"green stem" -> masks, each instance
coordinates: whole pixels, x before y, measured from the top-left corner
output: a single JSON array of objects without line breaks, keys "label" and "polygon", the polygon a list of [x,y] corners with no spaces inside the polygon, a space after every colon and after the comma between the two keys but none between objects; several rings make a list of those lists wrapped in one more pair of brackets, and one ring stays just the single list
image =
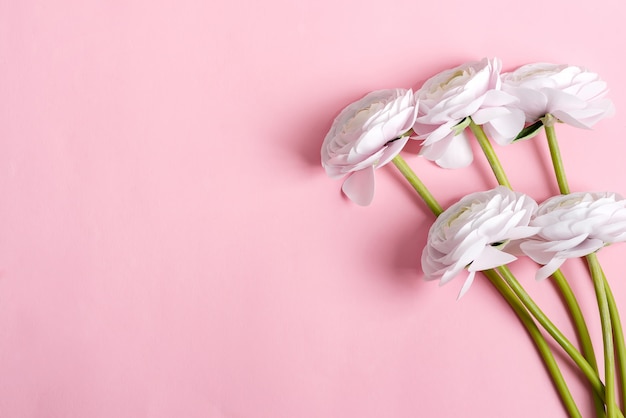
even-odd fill
[{"label": "green stem", "polygon": [[607,407],[607,418],[612,418],[616,417],[616,409],[615,404],[616,400],[615,391],[615,362],[611,319],[605,286],[602,273],[602,271],[595,252],[586,256],[594,285],[597,298],[600,316],[604,346],[605,380],[606,391],[605,400]]},{"label": "green stem", "polygon": [[476,138],[486,157],[499,184],[511,188],[509,181],[497,156],[482,127],[478,125],[470,118],[469,127]]},{"label": "green stem", "polygon": [[[564,275],[560,270],[556,270],[552,276],[565,302],[575,327],[576,332],[582,348],[582,354],[596,373],[598,372],[597,362],[591,338],[583,314],[576,298]],[[597,417],[605,417],[604,402],[597,393],[592,392],[594,405]]]},{"label": "green stem", "polygon": [[532,318],[516,296],[501,278],[495,270],[485,270],[483,273],[504,298],[517,315],[534,342],[546,366],[566,409],[571,417],[582,417],[569,390],[548,344],[543,335]]},{"label": "green stem", "polygon": [[437,216],[443,212],[442,208],[430,192],[400,155],[396,155],[392,160],[393,163],[408,181],[418,194],[424,201],[433,213]]},{"label": "green stem", "polygon": [[561,194],[569,194],[570,192],[559,148],[554,126],[554,118],[548,114],[545,119],[544,123],[544,127],[549,147],[551,157],[559,189]]},{"label": "green stem", "polygon": [[585,357],[589,357],[587,360],[592,367],[597,370],[597,363],[590,335],[582,312],[575,296],[565,277],[561,271],[558,270],[553,273],[553,277],[557,286],[565,301],[573,320],[577,333],[579,336]]},{"label": "green stem", "polygon": [[621,321],[615,300],[604,272],[602,272],[603,279],[605,287],[611,321],[615,347],[616,349],[618,369],[619,371],[622,400],[622,412],[626,413],[626,349]]},{"label": "green stem", "polygon": [[518,282],[514,276],[506,266],[502,266],[497,269],[503,278],[524,305],[540,324],[545,329],[573,360],[587,378],[596,392],[604,399],[604,388],[599,378],[597,373],[593,368],[568,339],[562,333],[547,317]]}]

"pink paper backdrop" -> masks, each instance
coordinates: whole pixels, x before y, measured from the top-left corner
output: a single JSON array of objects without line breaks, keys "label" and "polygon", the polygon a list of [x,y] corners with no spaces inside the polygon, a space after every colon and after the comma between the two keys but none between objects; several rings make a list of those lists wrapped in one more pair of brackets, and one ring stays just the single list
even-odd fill
[{"label": "pink paper backdrop", "polygon": [[[609,83],[618,114],[590,132],[558,127],[572,188],[626,192],[623,169],[626,87],[623,71],[624,3],[619,0],[579,2],[531,0],[519,4],[494,1],[322,0],[318,2],[210,0],[52,1],[0,1],[0,417],[204,417],[212,418],[285,417],[555,417],[566,416],[528,335],[491,287],[481,278],[461,301],[455,301],[460,281],[442,287],[423,281],[418,261],[432,217],[391,166],[377,172],[378,189],[372,207],[359,208],[340,195],[340,182],[328,179],[319,164],[319,146],[335,114],[345,105],[373,89],[414,86],[441,69],[486,56],[500,56],[507,70],[534,60],[582,64],[601,74]],[[540,139],[497,150],[515,187],[541,200],[554,193],[544,142]],[[441,171],[410,153],[406,157],[446,206],[466,193],[496,185],[482,157],[463,171]],[[514,267],[529,290],[570,336],[571,330],[550,284],[533,282],[531,265],[522,262]],[[565,268],[588,316],[598,351],[601,347],[592,287],[574,261]],[[626,313],[626,285],[620,277],[626,246],[609,247],[600,254],[622,309]],[[592,410],[580,377],[564,367],[585,416]]]}]

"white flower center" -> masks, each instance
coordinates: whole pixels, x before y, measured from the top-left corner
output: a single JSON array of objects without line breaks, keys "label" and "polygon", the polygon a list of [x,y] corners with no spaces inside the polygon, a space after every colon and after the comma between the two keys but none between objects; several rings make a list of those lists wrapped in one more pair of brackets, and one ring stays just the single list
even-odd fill
[{"label": "white flower center", "polygon": [[439,88],[444,89],[449,85],[456,79],[465,75],[465,72],[462,70],[458,70],[452,74],[448,80],[439,84]]}]

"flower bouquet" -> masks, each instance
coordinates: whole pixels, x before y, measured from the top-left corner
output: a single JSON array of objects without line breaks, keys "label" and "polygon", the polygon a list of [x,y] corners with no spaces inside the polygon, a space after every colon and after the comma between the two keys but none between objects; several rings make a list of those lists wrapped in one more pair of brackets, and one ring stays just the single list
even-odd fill
[{"label": "flower bouquet", "polygon": [[[614,112],[612,103],[607,97],[607,85],[597,74],[577,66],[538,63],[523,66],[509,73],[502,73],[500,59],[484,59],[444,71],[427,80],[418,90],[398,89],[374,91],[342,110],[336,118],[324,140],[321,151],[322,164],[330,178],[343,178],[343,193],[358,205],[366,206],[374,199],[375,171],[391,162],[397,167],[436,217],[422,253],[421,264],[425,278],[444,284],[458,277],[465,278],[458,298],[467,293],[478,272],[491,282],[517,315],[537,348],[569,416],[582,416],[557,363],[547,335],[558,344],[585,378],[593,397],[596,416],[613,418],[626,416],[626,351],[620,318],[610,286],[596,255],[605,246],[626,240],[626,199],[613,192],[570,192],[556,136],[556,126],[561,123],[587,129]],[[421,156],[446,169],[465,167],[473,161],[471,142],[478,142],[499,184],[492,190],[471,192],[444,210],[400,154],[409,141],[418,141]],[[513,189],[491,143],[510,145],[535,137],[541,130],[545,133],[560,193],[539,204],[530,196]],[[507,266],[520,257],[527,257],[537,263],[536,280],[553,280],[572,319],[579,347],[572,343],[550,320],[528,294]],[[596,295],[602,330],[604,370],[600,372],[586,322],[575,295],[560,268],[567,259],[585,257]]]}]

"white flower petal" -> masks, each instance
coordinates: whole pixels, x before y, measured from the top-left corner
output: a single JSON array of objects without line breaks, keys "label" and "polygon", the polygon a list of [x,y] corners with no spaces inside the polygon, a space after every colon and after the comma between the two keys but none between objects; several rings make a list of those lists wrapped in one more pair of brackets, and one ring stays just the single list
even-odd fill
[{"label": "white flower petal", "polygon": [[494,89],[487,92],[484,99],[483,104],[484,107],[498,107],[507,106],[516,103],[519,99],[512,95],[504,91]]},{"label": "white flower petal", "polygon": [[582,109],[578,110],[573,110],[567,111],[557,110],[551,113],[552,115],[561,121],[575,127],[583,129],[590,129],[595,122],[603,117],[605,112],[601,109]]},{"label": "white flower petal", "polygon": [[463,285],[457,297],[457,301],[459,300],[466,294],[474,280],[475,276],[475,271],[470,271],[470,272]]},{"label": "white flower petal", "polygon": [[555,271],[559,269],[566,259],[561,258],[552,258],[550,262],[545,265],[538,270],[535,277],[537,281],[543,280],[547,278],[552,275]]},{"label": "white flower petal", "polygon": [[485,246],[483,250],[478,258],[474,260],[472,264],[468,267],[468,271],[480,271],[495,268],[507,264],[517,259],[516,257],[512,255],[491,246]]},{"label": "white flower petal", "polygon": [[387,146],[382,153],[379,160],[378,166],[384,166],[396,156],[400,153],[400,152],[405,146],[409,139],[408,135],[401,138],[387,145]]},{"label": "white flower petal", "polygon": [[525,114],[519,109],[508,109],[509,113],[500,117],[493,119],[486,123],[483,127],[490,138],[491,138],[500,145],[507,145],[511,143],[524,128]]},{"label": "white flower petal", "polygon": [[488,108],[484,108],[477,111],[473,114],[472,118],[477,125],[482,125],[494,119],[500,118],[510,114],[510,112],[507,108],[503,107],[490,107]]},{"label": "white flower petal", "polygon": [[[433,145],[442,140],[446,138],[450,135],[454,135],[453,127],[457,124],[457,121],[451,121],[445,124],[437,125],[423,125],[415,124],[413,130],[422,138],[424,138],[423,146]],[[423,134],[421,133],[426,132]]]},{"label": "white flower petal", "polygon": [[524,114],[527,122],[533,123],[544,116],[547,111],[547,97],[540,91],[529,88],[522,88],[510,86],[505,82],[502,87],[520,100],[517,105]]},{"label": "white flower petal", "polygon": [[462,133],[453,137],[443,155],[434,161],[439,165],[444,168],[460,168],[468,166],[473,160],[473,152],[464,131]]},{"label": "white flower petal", "polygon": [[583,242],[577,246],[571,249],[567,252],[568,258],[572,258],[581,257],[585,256],[597,251],[602,248],[605,244],[602,240],[596,239],[591,238]]},{"label": "white flower petal", "polygon": [[535,235],[541,231],[541,228],[537,227],[523,226],[518,226],[511,230],[507,235],[510,240],[517,240],[530,237]]},{"label": "white flower petal", "polygon": [[[388,140],[384,137],[383,128],[382,124],[378,124],[369,128],[359,139],[354,145],[354,151],[359,154],[365,154],[365,155],[374,153],[380,150],[380,149]],[[390,140],[394,138],[388,139]]]},{"label": "white flower petal", "polygon": [[523,253],[529,257],[534,261],[540,264],[546,264],[550,262],[553,258],[556,252],[549,250],[549,243],[544,242],[535,240],[527,240],[519,243],[519,247]]},{"label": "white flower petal", "polygon": [[421,148],[419,154],[423,156],[429,160],[434,161],[442,157],[448,149],[449,145],[453,140],[455,136],[454,131],[449,131],[447,136],[438,141],[434,143],[430,144],[423,143]]},{"label": "white flower petal", "polygon": [[343,183],[342,190],[349,198],[357,204],[363,206],[369,205],[373,199],[375,187],[374,167],[370,166],[362,170],[356,171],[350,174]]},{"label": "white flower petal", "polygon": [[566,110],[583,109],[587,106],[585,101],[571,94],[565,93],[564,91],[556,89],[543,89],[542,91],[548,100],[547,109],[549,114],[559,110]]}]

